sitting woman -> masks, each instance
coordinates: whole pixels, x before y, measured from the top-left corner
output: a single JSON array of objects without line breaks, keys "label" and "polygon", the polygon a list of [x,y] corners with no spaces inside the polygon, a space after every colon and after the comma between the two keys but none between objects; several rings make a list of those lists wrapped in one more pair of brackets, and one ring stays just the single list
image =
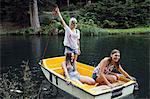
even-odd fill
[{"label": "sitting woman", "polygon": [[84,83],[91,85],[96,83],[95,82],[94,79],[91,78],[87,76],[83,76],[78,73],[77,69],[75,63],[76,65],[75,61],[76,62],[74,58],[74,53],[66,53],[66,60],[62,63],[62,67],[63,67],[65,73],[65,77],[68,79],[70,79],[77,82],[82,85]]},{"label": "sitting woman", "polygon": [[119,79],[119,74],[112,72],[113,68],[115,68],[122,74],[127,78],[132,79],[132,77],[130,77],[128,73],[124,71],[120,64],[119,65],[120,55],[120,51],[116,49],[112,50],[112,51],[110,55],[110,57],[106,57],[100,61],[100,62],[96,68],[94,69],[93,74],[92,76],[95,81],[100,84],[105,84],[109,86],[109,87],[113,87],[112,83],[117,81],[118,77]]}]

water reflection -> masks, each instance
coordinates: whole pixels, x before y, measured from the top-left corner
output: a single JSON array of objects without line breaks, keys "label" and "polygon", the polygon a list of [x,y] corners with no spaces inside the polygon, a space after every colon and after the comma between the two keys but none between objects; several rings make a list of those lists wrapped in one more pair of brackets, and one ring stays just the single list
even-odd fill
[{"label": "water reflection", "polygon": [[[110,51],[115,48],[119,49],[121,52],[121,62],[123,66],[123,68],[135,77],[136,77],[139,83],[140,91],[135,94],[130,96],[129,97],[124,99],[129,99],[129,98],[133,99],[140,98],[145,98],[149,97],[149,47],[150,49],[149,43],[150,39],[149,37],[135,36],[118,36],[120,37],[113,36],[107,37],[81,37],[81,50],[82,52],[78,59],[78,61],[94,66],[96,66],[100,60],[104,57],[109,55]],[[29,36],[31,37],[15,36],[2,36],[0,37],[1,43],[0,42],[1,60],[1,67],[0,69],[3,74],[9,71],[14,74],[10,74],[12,75],[17,74],[21,75],[24,75],[18,72],[22,71],[21,64],[22,66],[22,61],[25,60],[25,61],[29,60],[29,66],[31,73],[32,80],[35,86],[35,89],[38,89],[42,83],[42,81],[46,79],[45,78],[41,71],[40,67],[37,64],[43,53],[46,46],[47,41],[49,40],[49,43],[47,49],[45,53],[45,58],[57,56],[62,56],[64,48],[63,47],[63,37],[61,36],[57,36],[49,37],[45,36],[39,37]],[[66,98],[68,94],[59,90],[58,93],[61,94],[60,96],[65,97],[62,99],[68,99]],[[38,94],[39,90],[35,92],[36,96]],[[23,76],[18,76],[23,80]],[[1,79],[2,78],[2,74],[0,74]],[[22,86],[24,87],[29,85],[29,84],[27,85]],[[16,68],[17,72],[14,72]],[[55,97],[59,97],[59,95]],[[67,97],[71,97],[70,95]],[[16,80],[19,81],[20,83],[20,80]],[[32,92],[34,91],[33,89]]]},{"label": "water reflection", "polygon": [[31,39],[31,48],[33,56],[33,58],[37,58],[41,56],[41,39],[39,37],[35,37]]}]

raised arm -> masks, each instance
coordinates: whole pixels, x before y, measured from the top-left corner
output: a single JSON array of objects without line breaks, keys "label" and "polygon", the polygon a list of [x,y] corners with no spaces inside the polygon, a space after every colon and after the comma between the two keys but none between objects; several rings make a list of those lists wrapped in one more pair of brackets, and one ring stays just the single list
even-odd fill
[{"label": "raised arm", "polygon": [[61,20],[63,27],[67,26],[66,25],[66,23],[63,18],[58,7],[56,7],[55,10],[56,14],[57,13]]}]

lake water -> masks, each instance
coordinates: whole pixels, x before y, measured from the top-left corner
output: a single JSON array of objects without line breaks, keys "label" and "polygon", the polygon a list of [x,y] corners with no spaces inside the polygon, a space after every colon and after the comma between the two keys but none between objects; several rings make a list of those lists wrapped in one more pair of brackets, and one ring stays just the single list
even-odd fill
[{"label": "lake water", "polygon": [[[131,95],[123,99],[133,99],[146,98],[146,99],[150,98],[150,87],[149,85],[150,81],[149,77],[150,73],[149,74],[150,58],[150,37],[146,36],[111,36],[95,37],[81,36],[81,54],[78,58],[78,62],[79,61],[86,64],[88,64],[96,67],[100,60],[106,56],[108,56],[111,50],[115,48],[119,49],[121,52],[121,63],[123,68],[131,75],[135,77],[138,81],[140,90]],[[19,74],[19,71],[21,71],[21,66],[23,62],[29,60],[29,66],[31,69],[32,78],[36,83],[36,90],[35,94],[38,94],[38,90],[43,80],[46,79],[42,73],[38,64],[37,64],[42,55],[45,58],[57,56],[62,56],[64,51],[63,44],[63,36],[0,36],[0,54],[1,58],[0,77],[3,78],[2,76],[3,74],[7,74],[8,72],[12,73],[11,75]],[[76,98],[58,89],[58,93],[60,94],[50,99],[59,99],[59,97],[63,97],[63,99],[68,99],[67,97],[74,99],[76,99]],[[27,85],[21,86],[26,88],[28,86]],[[2,97],[1,93],[3,92],[0,92],[0,97]],[[34,90],[30,91],[34,93]],[[48,47],[45,46],[48,44]],[[36,71],[34,71],[35,69],[36,67]],[[36,78],[39,77],[41,78]],[[19,81],[21,80],[16,80]]]}]

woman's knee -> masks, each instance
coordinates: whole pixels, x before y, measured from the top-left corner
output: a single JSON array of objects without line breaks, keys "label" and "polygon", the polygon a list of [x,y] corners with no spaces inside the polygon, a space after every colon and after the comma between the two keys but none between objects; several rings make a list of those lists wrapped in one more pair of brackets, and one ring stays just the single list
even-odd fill
[{"label": "woman's knee", "polygon": [[83,76],[81,76],[80,81],[84,83],[91,84],[95,84],[95,80],[89,77]]},{"label": "woman's knee", "polygon": [[89,79],[88,83],[89,81],[89,85],[90,83],[91,85],[96,83],[94,79],[90,78],[92,79]]},{"label": "woman's knee", "polygon": [[109,79],[112,83],[117,81],[117,77],[114,75],[112,75],[110,79]]},{"label": "woman's knee", "polygon": [[95,82],[97,83],[104,84],[104,82],[103,78],[102,78],[98,76]]}]

